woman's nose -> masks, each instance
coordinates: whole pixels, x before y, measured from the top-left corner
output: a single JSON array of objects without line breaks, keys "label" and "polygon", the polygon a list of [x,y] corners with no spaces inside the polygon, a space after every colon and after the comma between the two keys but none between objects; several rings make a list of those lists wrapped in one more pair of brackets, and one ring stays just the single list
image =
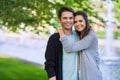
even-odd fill
[{"label": "woman's nose", "polygon": [[79,25],[81,23],[77,22],[76,25]]}]

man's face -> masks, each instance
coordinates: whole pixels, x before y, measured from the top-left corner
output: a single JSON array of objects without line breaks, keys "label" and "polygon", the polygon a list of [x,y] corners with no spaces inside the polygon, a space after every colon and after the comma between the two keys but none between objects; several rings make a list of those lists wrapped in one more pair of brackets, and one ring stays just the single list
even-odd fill
[{"label": "man's face", "polygon": [[63,28],[68,30],[72,29],[73,23],[73,13],[71,12],[66,11],[62,12],[60,20],[60,22]]}]

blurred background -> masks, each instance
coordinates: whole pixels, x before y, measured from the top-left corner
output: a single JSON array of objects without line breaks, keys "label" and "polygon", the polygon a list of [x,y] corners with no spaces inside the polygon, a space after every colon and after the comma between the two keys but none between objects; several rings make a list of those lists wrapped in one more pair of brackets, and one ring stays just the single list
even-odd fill
[{"label": "blurred background", "polygon": [[79,10],[83,10],[84,11],[88,14],[90,23],[92,27],[97,34],[99,39],[99,49],[101,61],[100,64],[100,68],[102,72],[104,80],[120,80],[120,27],[120,0],[0,0],[0,80],[47,80],[47,75],[44,69],[44,63],[45,59],[44,56],[48,38],[52,34],[58,29],[60,28],[60,24],[57,15],[58,9],[62,6],[68,6],[72,7],[75,11]]}]

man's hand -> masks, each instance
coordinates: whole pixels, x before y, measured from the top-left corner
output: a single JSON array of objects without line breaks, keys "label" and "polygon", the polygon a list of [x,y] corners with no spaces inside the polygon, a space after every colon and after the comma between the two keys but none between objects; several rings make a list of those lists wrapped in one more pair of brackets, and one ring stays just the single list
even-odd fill
[{"label": "man's hand", "polygon": [[49,80],[56,80],[56,79],[55,75],[54,77],[49,78]]}]

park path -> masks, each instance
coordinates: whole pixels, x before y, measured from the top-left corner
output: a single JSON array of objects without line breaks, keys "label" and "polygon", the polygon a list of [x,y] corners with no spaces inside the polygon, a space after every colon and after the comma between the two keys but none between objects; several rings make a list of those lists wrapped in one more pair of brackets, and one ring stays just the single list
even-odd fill
[{"label": "park path", "polygon": [[20,41],[13,39],[8,39],[4,41],[0,41],[0,53],[1,55],[5,55],[21,59],[27,61],[35,63],[42,65],[44,65],[45,57],[44,59],[45,48],[46,50],[47,39],[27,39],[25,40],[21,43]]},{"label": "park path", "polygon": [[[37,39],[31,38],[27,38],[23,40],[20,41],[19,39],[8,38],[6,39],[0,40],[0,53],[1,55],[5,55],[21,59],[27,61],[39,64],[44,65],[45,59],[45,51],[47,43],[48,38],[44,39],[36,38]],[[105,40],[101,39],[99,39],[99,46],[104,46],[105,44]],[[116,48],[117,46],[120,50],[120,41],[118,40],[116,40],[115,42]]]}]

